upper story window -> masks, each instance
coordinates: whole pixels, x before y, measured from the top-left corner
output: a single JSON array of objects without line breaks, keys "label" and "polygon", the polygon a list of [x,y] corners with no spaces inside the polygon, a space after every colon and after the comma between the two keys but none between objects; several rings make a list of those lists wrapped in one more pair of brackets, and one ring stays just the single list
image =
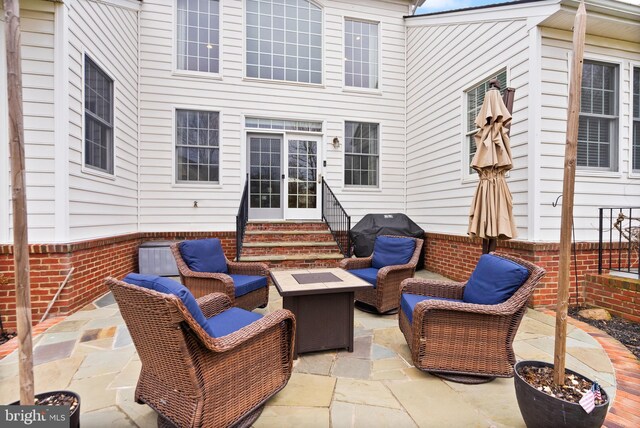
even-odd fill
[{"label": "upper story window", "polygon": [[633,134],[632,147],[633,145],[632,155],[633,159],[632,166],[634,172],[640,172],[640,67],[634,67],[633,72],[633,98],[632,102],[633,108]]},{"label": "upper story window", "polygon": [[246,77],[283,81],[318,84],[322,84],[322,9],[310,1],[304,0],[246,0]]},{"label": "upper story window", "polygon": [[105,73],[89,58],[85,55],[84,110],[85,139],[84,144],[84,160],[85,166],[110,174],[114,173],[114,150],[113,119],[114,115],[113,106],[113,80]]},{"label": "upper story window", "polygon": [[583,72],[581,94],[581,109],[579,119],[579,126],[577,156],[577,165],[581,167],[608,170],[613,171],[617,170],[617,149],[618,145],[617,138],[618,116],[617,108],[618,100],[618,84],[617,80],[618,65],[586,60],[583,65]]},{"label": "upper story window", "polygon": [[361,88],[378,89],[379,81],[378,72],[379,68],[378,51],[378,24],[350,19],[346,19],[345,22],[344,46],[345,52],[345,86]]},{"label": "upper story window", "polygon": [[219,0],[177,0],[177,69],[184,70],[214,73],[219,73],[220,31],[219,14]]},{"label": "upper story window", "polygon": [[377,123],[355,122],[345,122],[345,186],[372,187],[378,187],[379,165],[379,126]]},{"label": "upper story window", "polygon": [[178,109],[176,113],[176,182],[219,182],[219,113],[216,112]]},{"label": "upper story window", "polygon": [[[476,118],[482,107],[486,93],[490,87],[490,82],[493,78],[497,78],[501,89],[501,95],[507,87],[507,75],[506,70],[502,70],[496,76],[489,78],[472,87],[465,92],[466,98],[466,144],[468,151],[467,165],[470,165],[476,151],[474,137],[478,130],[475,122]],[[477,173],[473,169],[469,167],[469,173]]]}]

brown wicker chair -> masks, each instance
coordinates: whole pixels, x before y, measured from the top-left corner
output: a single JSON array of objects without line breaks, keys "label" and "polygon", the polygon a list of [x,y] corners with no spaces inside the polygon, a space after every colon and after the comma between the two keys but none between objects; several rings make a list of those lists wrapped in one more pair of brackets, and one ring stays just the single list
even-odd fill
[{"label": "brown wicker chair", "polygon": [[[197,298],[216,292],[223,293],[230,299],[233,306],[248,310],[252,310],[258,307],[265,307],[268,301],[269,286],[263,287],[259,289],[238,297],[235,296],[234,280],[228,275],[223,273],[197,272],[190,270],[188,266],[183,258],[179,247],[180,243],[175,243],[170,246],[180,274],[181,281],[191,292]],[[245,262],[233,262],[228,260],[225,255],[226,264],[230,274],[264,276],[269,278],[269,269],[267,265],[263,263]]]},{"label": "brown wicker chair", "polygon": [[[118,304],[142,363],[142,368],[135,392],[135,402],[147,404],[159,413],[158,426],[204,427],[250,426],[259,415],[265,402],[287,384],[292,368],[293,339],[295,335],[295,319],[288,310],[278,310],[230,334],[217,338],[210,337],[194,319],[181,300],[174,295],[161,293],[107,277],[106,282]],[[196,300],[204,315],[209,318],[231,307],[229,299],[224,294],[214,293]]]},{"label": "brown wicker chair", "polygon": [[[377,274],[376,287],[355,292],[355,300],[375,308],[378,313],[392,313],[398,309],[400,300],[400,285],[403,280],[412,277],[415,273],[417,263],[419,259],[423,243],[422,239],[407,237],[400,237],[415,240],[415,247],[414,252],[409,262],[403,265],[387,266],[380,269]],[[346,270],[370,268],[372,264],[373,254],[371,256],[359,258],[346,258],[340,261],[339,267]]]},{"label": "brown wicker chair", "polygon": [[[428,300],[417,303],[413,311],[413,320],[410,325],[407,315],[401,307],[399,315],[399,324],[411,351],[413,363],[417,368],[447,379],[464,383],[481,383],[490,381],[497,377],[512,377],[515,358],[512,344],[522,318],[526,310],[526,305],[543,275],[545,270],[527,261],[503,254],[492,254],[515,262],[529,270],[529,276],[525,283],[505,302],[494,305],[485,305],[439,300]],[[402,281],[402,293],[406,293],[458,300],[462,299],[466,282],[455,282],[420,279],[416,278]]]}]

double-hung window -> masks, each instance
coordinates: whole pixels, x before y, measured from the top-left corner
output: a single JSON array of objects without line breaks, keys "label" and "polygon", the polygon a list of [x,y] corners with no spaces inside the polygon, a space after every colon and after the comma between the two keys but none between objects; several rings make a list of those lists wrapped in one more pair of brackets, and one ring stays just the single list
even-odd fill
[{"label": "double-hung window", "polygon": [[322,84],[322,34],[323,18],[322,9],[313,2],[306,0],[246,0],[246,76],[252,78],[315,84]]},{"label": "double-hung window", "polygon": [[633,95],[632,106],[633,110],[632,153],[632,166],[633,172],[640,172],[640,67],[633,67]]},{"label": "double-hung window", "polygon": [[176,114],[176,179],[177,183],[186,182],[197,182],[204,183],[219,182],[219,113],[217,112],[177,109]]},{"label": "double-hung window", "polygon": [[617,155],[618,145],[617,141],[618,113],[617,109],[618,99],[618,65],[586,60],[583,65],[583,72],[581,94],[581,109],[579,119],[579,126],[577,156],[577,165],[584,168],[617,171]]},{"label": "double-hung window", "polygon": [[109,174],[114,174],[114,165],[113,106],[113,80],[105,73],[89,58],[85,56],[84,72],[85,76],[84,87],[84,124],[85,128],[84,151],[84,163],[86,167]]},{"label": "double-hung window", "polygon": [[378,24],[369,22],[350,19],[345,19],[345,27],[344,42],[345,55],[344,59],[345,65],[345,74],[344,76],[345,86],[352,87],[374,89],[378,89],[378,70],[379,66],[378,57]]},{"label": "double-hung window", "polygon": [[[506,70],[502,70],[495,76],[487,79],[465,91],[466,101],[466,125],[465,142],[468,154],[467,165],[471,165],[470,164],[476,151],[474,137],[478,130],[475,122],[476,118],[482,107],[486,93],[490,87],[490,82],[493,78],[497,78],[501,89],[501,95],[507,85],[507,75]],[[475,173],[475,170],[469,168],[469,173]]]},{"label": "double-hung window", "polygon": [[379,126],[377,123],[355,122],[345,122],[345,186],[364,187],[378,187],[379,165]]},{"label": "double-hung window", "polygon": [[177,0],[177,17],[176,21],[177,27],[177,69],[182,70],[215,73],[219,73],[219,63],[220,45],[219,0]]}]

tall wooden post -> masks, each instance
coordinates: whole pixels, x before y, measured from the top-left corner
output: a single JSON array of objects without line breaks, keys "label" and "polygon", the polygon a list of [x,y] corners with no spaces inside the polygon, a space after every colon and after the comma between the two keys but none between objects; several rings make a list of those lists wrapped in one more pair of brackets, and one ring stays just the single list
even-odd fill
[{"label": "tall wooden post", "polygon": [[584,50],[586,31],[586,9],[582,0],[577,11],[574,23],[573,34],[573,58],[569,86],[569,94],[564,169],[563,194],[560,234],[560,245],[557,302],[556,318],[554,362],[554,384],[564,386],[566,347],[567,314],[570,280],[571,256],[571,237],[574,201],[574,194],[580,105]]},{"label": "tall wooden post", "polygon": [[20,38],[19,0],[4,0],[7,68],[7,79],[11,168],[12,201],[13,213],[13,246],[16,292],[16,303],[17,329],[19,344],[19,359],[20,403],[24,405],[32,405],[34,401],[34,383],[33,370],[32,337],[31,329],[32,325],[30,293],[28,236],[26,197],[22,86]]}]

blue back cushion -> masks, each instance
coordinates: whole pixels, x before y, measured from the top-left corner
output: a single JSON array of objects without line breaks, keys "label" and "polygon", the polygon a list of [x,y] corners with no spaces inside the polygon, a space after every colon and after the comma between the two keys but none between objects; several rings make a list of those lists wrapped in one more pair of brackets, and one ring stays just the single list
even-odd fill
[{"label": "blue back cushion", "polygon": [[460,300],[428,296],[419,295],[407,293],[403,293],[401,299],[401,306],[402,312],[406,315],[409,322],[412,323],[413,317],[413,311],[416,304],[422,301],[427,300],[441,300],[448,301],[461,302]]},{"label": "blue back cushion", "polygon": [[172,294],[181,299],[185,306],[189,311],[196,322],[211,336],[213,336],[213,332],[210,328],[205,317],[197,303],[194,297],[188,289],[181,284],[171,279],[152,275],[146,275],[130,273],[122,280],[125,282],[166,294]]},{"label": "blue back cushion", "polygon": [[467,303],[482,304],[490,305],[502,303],[509,299],[529,277],[529,271],[522,266],[512,261],[490,254],[485,254],[480,257],[477,265],[465,287],[463,295],[463,301]]},{"label": "blue back cushion", "polygon": [[358,269],[349,270],[349,273],[353,274],[359,278],[364,280],[373,285],[374,288],[376,288],[378,269],[374,268],[364,268]]},{"label": "blue back cushion", "polygon": [[215,238],[205,239],[184,241],[180,245],[180,252],[185,262],[190,270],[197,272],[226,273],[228,272],[225,256],[219,239]]},{"label": "blue back cushion", "polygon": [[234,307],[229,309],[228,309],[219,314],[207,319],[207,323],[212,332],[212,336],[218,338],[234,332],[248,325],[261,318],[262,318],[262,315]]},{"label": "blue back cushion", "polygon": [[248,275],[230,274],[231,278],[233,279],[235,291],[235,297],[239,297],[264,287],[268,286],[267,278],[263,276]]},{"label": "blue back cushion", "polygon": [[382,236],[378,236],[375,241],[374,246],[372,262],[372,267],[379,269],[386,266],[399,265],[403,265],[409,262],[415,250],[415,240],[408,238],[401,238]]}]

